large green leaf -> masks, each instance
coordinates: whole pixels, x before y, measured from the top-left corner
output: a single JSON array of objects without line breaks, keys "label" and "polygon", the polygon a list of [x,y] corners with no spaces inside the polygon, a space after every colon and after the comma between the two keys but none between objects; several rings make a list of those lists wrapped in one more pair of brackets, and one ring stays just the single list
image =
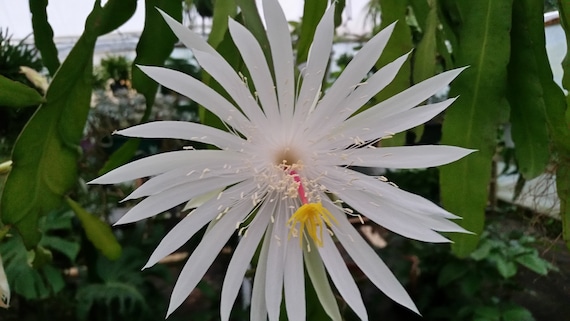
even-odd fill
[{"label": "large green leaf", "polygon": [[[414,84],[418,83],[432,76],[436,73],[437,61],[437,39],[436,34],[438,29],[439,23],[437,12],[437,7],[434,2],[429,8],[426,17],[421,25],[423,32],[422,37],[414,52],[414,61],[412,79]],[[425,0],[420,2],[425,3]]]},{"label": "large green leaf", "polygon": [[48,22],[47,11],[48,0],[29,0],[29,6],[32,17],[32,23],[35,45],[41,54],[43,63],[53,77],[60,65],[57,49],[53,40],[53,30]]},{"label": "large green leaf", "polygon": [[118,242],[109,225],[101,220],[97,217],[89,213],[76,202],[70,198],[65,197],[67,203],[75,213],[79,219],[85,231],[87,237],[92,244],[106,257],[110,260],[116,260],[121,256],[122,250],[121,246]]},{"label": "large green leaf", "polygon": [[328,0],[306,0],[304,4],[304,10],[302,20],[300,36],[297,45],[297,56],[296,63],[299,64],[307,61],[309,50],[312,43],[316,28],[328,5]]},{"label": "large green leaf", "polygon": [[80,154],[79,143],[82,135],[90,104],[92,85],[92,64],[94,47],[98,36],[109,30],[108,25],[118,26],[122,23],[113,17],[125,18],[110,10],[114,3],[121,0],[109,0],[103,9],[97,0],[86,22],[85,30],[56,74],[46,94],[45,100],[23,130],[15,144],[12,156],[13,168],[8,176],[2,196],[0,207],[2,222],[14,225],[18,229],[27,248],[32,248],[39,242],[41,235],[38,229],[38,218],[61,204],[62,196],[75,184],[77,176],[77,159]]},{"label": "large green leaf", "polygon": [[443,166],[440,171],[441,198],[446,209],[464,218],[457,223],[476,235],[462,234],[453,234],[452,239],[456,242],[451,246],[455,254],[462,257],[466,256],[475,249],[484,226],[485,210],[487,202],[487,190],[491,175],[491,163],[495,150],[498,124],[505,120],[508,110],[508,105],[505,98],[507,75],[507,68],[510,52],[510,39],[512,0],[482,0],[478,1],[459,1],[457,5],[462,21],[457,30],[459,47],[455,50],[458,66],[471,66],[451,85],[451,96],[462,95],[447,111],[443,127],[442,144],[478,149],[477,153],[449,165]]},{"label": "large green leaf", "polygon": [[25,85],[19,82],[12,80],[0,75],[0,87],[3,90],[0,90],[0,106],[9,107],[22,108],[20,107],[36,106],[43,102],[43,98],[36,90]]},{"label": "large green leaf", "polygon": [[158,84],[139,69],[135,65],[162,65],[172,52],[177,39],[160,14],[156,9],[159,8],[175,19],[181,22],[182,16],[182,1],[170,0],[145,0],[145,22],[144,27],[136,47],[136,57],[133,63],[132,74],[132,85],[138,92],[145,96],[146,102],[146,108],[142,122],[148,120],[154,103],[156,93],[158,88]]},{"label": "large green leaf", "polygon": [[508,97],[510,105],[510,121],[512,125],[512,136],[516,146],[516,154],[520,172],[526,180],[532,179],[544,172],[549,156],[548,137],[545,110],[545,103],[548,98],[544,94],[543,84],[547,81],[553,82],[551,73],[549,79],[541,79],[541,69],[550,69],[545,47],[544,25],[542,12],[542,8],[544,4],[542,0],[518,0],[513,2],[511,41],[511,56],[508,68]]}]

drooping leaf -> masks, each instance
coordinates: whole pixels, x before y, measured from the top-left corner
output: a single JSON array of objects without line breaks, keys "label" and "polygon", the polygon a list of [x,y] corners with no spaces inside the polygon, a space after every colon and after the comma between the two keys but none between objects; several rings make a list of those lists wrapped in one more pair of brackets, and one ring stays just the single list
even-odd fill
[{"label": "drooping leaf", "polygon": [[68,197],[66,197],[66,202],[75,213],[81,222],[87,237],[94,246],[106,257],[111,260],[117,260],[121,255],[122,249],[111,229],[109,225],[101,220],[97,217],[89,213],[77,203]]},{"label": "drooping leaf", "polygon": [[38,229],[38,221],[41,216],[60,205],[63,196],[75,184],[77,175],[77,160],[81,152],[79,146],[90,105],[92,85],[92,59],[97,36],[109,30],[108,25],[120,25],[120,16],[114,16],[115,12],[109,10],[117,0],[109,0],[104,8],[99,5],[101,1],[97,0],[92,11],[87,19],[84,32],[77,42],[51,82],[45,97],[46,102],[39,107],[18,138],[12,154],[13,167],[7,178],[0,206],[2,222],[14,225],[18,229],[27,248],[33,248],[39,242],[41,235]]},{"label": "drooping leaf", "polygon": [[43,63],[53,77],[60,65],[60,62],[58,56],[58,51],[53,40],[54,34],[47,16],[47,10],[48,0],[29,0],[29,6],[32,17],[32,23],[35,45],[41,54]]},{"label": "drooping leaf", "polygon": [[550,157],[549,152],[545,105],[546,101],[543,84],[546,80],[552,82],[552,73],[549,80],[541,78],[541,69],[545,68],[550,70],[545,47],[544,24],[542,9],[544,2],[540,0],[518,0],[513,2],[511,42],[511,55],[508,67],[508,97],[511,109],[510,117],[512,137],[515,143],[515,153],[520,172],[527,181],[543,173]]},{"label": "drooping leaf", "polygon": [[135,65],[151,65],[158,66],[163,65],[165,61],[171,53],[177,40],[176,36],[172,32],[156,8],[160,9],[175,19],[181,22],[182,14],[182,1],[162,0],[145,0],[145,23],[136,48],[136,57],[133,62],[132,75],[132,85],[138,92],[145,96],[146,102],[146,109],[141,123],[149,119],[154,102],[156,93],[158,88],[158,84],[139,69]]},{"label": "drooping leaf", "polygon": [[304,3],[304,8],[299,39],[297,45],[297,55],[296,64],[298,65],[307,61],[309,50],[313,40],[316,28],[328,5],[328,0],[306,0]]},{"label": "drooping leaf", "polygon": [[44,101],[42,97],[36,90],[25,85],[19,82],[11,80],[5,77],[0,75],[0,87],[3,90],[0,90],[0,106],[9,107],[21,108],[22,107],[37,106]]},{"label": "drooping leaf", "polygon": [[484,223],[488,184],[491,176],[491,163],[495,150],[498,124],[506,118],[508,107],[505,97],[506,92],[507,70],[510,52],[510,39],[512,0],[457,1],[461,22],[457,27],[458,46],[455,50],[457,66],[471,66],[452,83],[450,96],[462,95],[447,111],[443,127],[442,144],[459,146],[476,149],[478,152],[454,163],[440,168],[441,199],[446,209],[462,217],[457,223],[476,234],[455,234],[450,237],[455,242],[452,246],[453,252],[460,257],[465,257],[476,248]]}]

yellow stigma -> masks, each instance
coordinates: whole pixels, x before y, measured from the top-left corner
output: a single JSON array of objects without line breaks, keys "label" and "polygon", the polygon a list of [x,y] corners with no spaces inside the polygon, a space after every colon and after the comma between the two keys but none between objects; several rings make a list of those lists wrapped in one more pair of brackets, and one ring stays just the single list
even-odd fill
[{"label": "yellow stigma", "polygon": [[299,232],[300,230],[299,237],[300,246],[302,246],[305,231],[317,246],[322,247],[323,245],[323,230],[324,230],[333,223],[338,224],[337,220],[332,215],[329,210],[328,210],[320,203],[307,203],[301,206],[291,217],[288,221],[288,223],[290,230],[289,236],[297,234],[297,224],[300,224]]}]

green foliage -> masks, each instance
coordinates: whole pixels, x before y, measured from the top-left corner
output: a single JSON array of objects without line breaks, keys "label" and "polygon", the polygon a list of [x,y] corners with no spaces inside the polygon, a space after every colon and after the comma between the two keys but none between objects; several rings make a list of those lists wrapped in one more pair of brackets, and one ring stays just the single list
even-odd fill
[{"label": "green foliage", "polygon": [[328,0],[308,0],[304,2],[303,22],[301,28],[299,40],[297,44],[297,56],[296,63],[300,64],[307,61],[310,45],[312,44],[314,35],[316,28],[328,5]]},{"label": "green foliage", "polygon": [[144,255],[139,248],[127,247],[120,258],[115,261],[99,256],[94,267],[95,271],[94,276],[99,281],[82,285],[77,292],[76,297],[78,303],[76,312],[79,320],[115,320],[127,318],[133,318],[137,320],[155,320],[162,317],[164,307],[156,303],[156,298],[159,294],[149,278],[152,274],[168,280],[168,270],[163,265],[140,272],[140,267],[144,265]]},{"label": "green foliage", "polygon": [[64,194],[75,184],[77,175],[77,160],[80,152],[78,144],[82,136],[91,98],[92,57],[97,37],[108,30],[110,25],[120,24],[115,19],[114,12],[109,9],[116,0],[110,0],[104,7],[100,7],[100,1],[96,1],[94,8],[87,20],[86,29],[55,76],[46,94],[46,103],[42,104],[19,137],[13,150],[12,159],[14,163],[13,168],[8,177],[2,196],[0,207],[3,222],[14,225],[20,233],[27,248],[32,248],[39,242],[41,235],[37,229],[39,218],[47,212],[58,207]]},{"label": "green foliage", "polygon": [[26,250],[23,241],[17,234],[7,238],[0,245],[0,252],[4,262],[5,269],[12,291],[28,299],[44,299],[61,291],[65,285],[61,270],[52,264],[53,257],[52,250],[62,255],[69,263],[74,262],[79,252],[79,244],[60,235],[69,234],[71,230],[71,221],[74,213],[63,211],[53,211],[46,216],[39,222],[42,235],[39,246],[30,251]]},{"label": "green foliage", "polygon": [[486,229],[481,236],[480,246],[466,258],[460,259],[451,255],[446,248],[439,248],[418,243],[414,243],[415,251],[419,259],[421,271],[417,302],[426,320],[494,320],[501,321],[534,320],[530,312],[526,309],[512,302],[511,295],[525,286],[516,278],[521,268],[526,268],[541,275],[545,275],[550,271],[557,271],[548,261],[541,258],[536,248],[537,240],[533,237],[516,231],[509,233],[505,233],[504,226],[493,224]]},{"label": "green foliage", "polygon": [[106,81],[113,80],[114,84],[119,85],[126,87],[126,82],[130,79],[131,69],[131,63],[126,57],[122,56],[107,56],[106,58],[102,59],[99,66],[95,68],[95,85],[99,87],[104,87]]},{"label": "green foliage", "polygon": [[32,16],[31,20],[34,34],[34,39],[36,47],[40,52],[44,61],[45,66],[53,77],[60,65],[57,49],[53,40],[53,30],[48,22],[47,11],[48,0],[30,0],[29,5]]},{"label": "green foliage", "polygon": [[464,257],[476,248],[480,234],[484,225],[485,208],[487,203],[487,188],[491,175],[491,162],[495,152],[497,127],[500,123],[506,120],[508,105],[505,99],[507,80],[507,65],[510,54],[510,39],[512,0],[486,0],[482,1],[460,1],[456,3],[460,20],[457,29],[459,48],[454,48],[457,66],[470,66],[452,83],[450,96],[462,95],[447,111],[443,127],[442,144],[466,147],[479,151],[452,164],[441,167],[440,172],[441,195],[444,208],[463,217],[459,224],[476,235],[456,234],[452,236],[454,243],[452,247],[455,254]]},{"label": "green foliage", "polygon": [[1,75],[0,76],[0,86],[2,90],[0,93],[0,106],[5,107],[12,107],[19,108],[23,107],[36,106],[43,102],[43,98],[36,90],[25,85],[19,82],[13,81]]}]

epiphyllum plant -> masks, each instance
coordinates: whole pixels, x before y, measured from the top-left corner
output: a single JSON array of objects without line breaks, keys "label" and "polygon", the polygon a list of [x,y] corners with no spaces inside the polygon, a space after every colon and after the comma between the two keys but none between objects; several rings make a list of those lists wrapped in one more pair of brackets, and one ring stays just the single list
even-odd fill
[{"label": "epiphyllum plant", "polygon": [[184,139],[214,145],[220,150],[184,150],[160,154],[130,163],[93,181],[98,184],[108,184],[151,176],[150,180],[133,192],[127,199],[146,197],[119,220],[118,224],[130,223],[150,217],[190,200],[188,207],[195,207],[165,237],[151,256],[146,266],[151,266],[180,247],[207,223],[210,227],[182,270],[172,294],[168,314],[172,313],[192,291],[232,234],[237,231],[241,238],[227,269],[221,296],[221,320],[227,320],[247,269],[260,243],[261,247],[254,278],[250,320],[278,320],[283,292],[289,320],[305,320],[304,267],[325,310],[333,320],[342,320],[326,272],[347,303],[361,319],[367,320],[367,313],[358,289],[334,241],[340,243],[358,266],[381,291],[400,304],[417,312],[415,305],[395,277],[349,222],[346,215],[362,215],[394,232],[413,239],[429,242],[449,242],[437,232],[466,232],[448,219],[458,218],[423,198],[403,191],[384,181],[352,170],[346,166],[398,168],[424,168],[452,162],[469,154],[471,150],[448,146],[425,146],[382,148],[373,147],[380,139],[423,123],[446,109],[454,99],[420,107],[416,106],[450,83],[462,70],[448,71],[425,81],[359,114],[354,113],[393,79],[408,55],[392,62],[361,83],[383,50],[393,29],[393,25],[380,32],[364,46],[329,90],[322,96],[321,87],[333,40],[333,7],[329,8],[318,25],[301,84],[295,83],[293,54],[287,21],[276,0],[263,0],[263,7],[271,53],[275,82],[260,45],[246,28],[230,19],[229,31],[249,71],[255,90],[253,95],[244,81],[219,54],[200,37],[164,14],[166,21],[181,41],[192,50],[199,64],[226,89],[235,105],[204,84],[188,75],[161,67],[140,66],[144,72],[161,84],[194,100],[218,116],[228,126],[228,132],[200,124],[168,121],[154,122],[121,130],[118,134],[131,137]]}]

